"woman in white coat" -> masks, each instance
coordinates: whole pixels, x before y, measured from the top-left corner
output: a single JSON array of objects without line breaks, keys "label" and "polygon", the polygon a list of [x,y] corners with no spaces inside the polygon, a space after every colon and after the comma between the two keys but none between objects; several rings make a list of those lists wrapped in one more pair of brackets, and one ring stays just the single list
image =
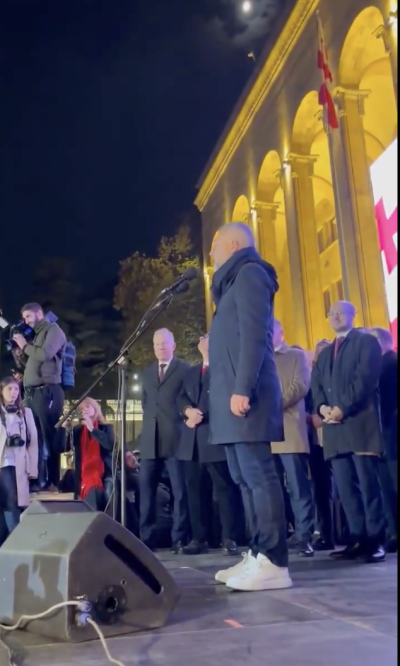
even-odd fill
[{"label": "woman in white coat", "polygon": [[12,532],[18,524],[21,512],[29,505],[29,479],[35,479],[38,475],[38,437],[33,415],[31,409],[22,406],[19,382],[12,377],[0,381],[0,510],[3,514],[8,533]]}]

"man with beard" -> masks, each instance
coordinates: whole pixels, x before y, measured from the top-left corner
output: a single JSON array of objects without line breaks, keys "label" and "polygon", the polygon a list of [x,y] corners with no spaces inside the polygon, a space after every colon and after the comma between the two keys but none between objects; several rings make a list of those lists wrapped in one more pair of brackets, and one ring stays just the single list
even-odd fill
[{"label": "man with beard", "polygon": [[247,521],[251,534],[251,549],[240,564],[216,574],[216,580],[235,590],[253,591],[291,587],[292,582],[289,575],[284,502],[282,490],[271,451],[271,442],[283,441],[283,422],[282,399],[274,357],[273,338],[274,298],[278,288],[276,273],[273,267],[262,260],[256,249],[253,234],[246,224],[232,223],[220,228],[213,241],[211,255],[215,270],[212,286],[212,294],[216,309],[209,338],[210,382],[210,444],[225,446],[229,469],[233,479],[241,489]]}]

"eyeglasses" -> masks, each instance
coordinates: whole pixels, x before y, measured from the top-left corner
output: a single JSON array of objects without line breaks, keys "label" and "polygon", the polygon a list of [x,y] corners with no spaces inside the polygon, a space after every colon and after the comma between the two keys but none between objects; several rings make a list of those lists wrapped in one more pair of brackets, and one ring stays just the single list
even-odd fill
[{"label": "eyeglasses", "polygon": [[330,311],[327,316],[329,317],[342,316],[346,316],[346,313],[339,311]]}]

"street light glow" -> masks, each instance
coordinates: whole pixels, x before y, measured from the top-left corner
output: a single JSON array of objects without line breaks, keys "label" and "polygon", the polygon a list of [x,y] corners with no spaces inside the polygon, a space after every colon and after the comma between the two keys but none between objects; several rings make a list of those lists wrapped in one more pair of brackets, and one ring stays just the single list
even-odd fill
[{"label": "street light glow", "polygon": [[133,391],[136,393],[140,391],[140,386],[136,384],[136,385],[133,386]]},{"label": "street light glow", "polygon": [[248,13],[250,12],[252,8],[252,4],[250,1],[246,0],[242,5],[242,10],[244,13]]}]

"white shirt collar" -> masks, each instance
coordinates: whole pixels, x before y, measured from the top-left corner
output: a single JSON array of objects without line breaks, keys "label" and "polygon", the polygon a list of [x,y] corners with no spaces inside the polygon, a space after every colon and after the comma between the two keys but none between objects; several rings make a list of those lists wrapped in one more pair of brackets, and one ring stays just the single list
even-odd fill
[{"label": "white shirt collar", "polygon": [[341,332],[336,335],[336,338],[347,338],[348,334],[354,329],[349,329],[351,330]]},{"label": "white shirt collar", "polygon": [[159,369],[162,365],[164,369],[164,372],[166,372],[173,359],[168,360],[170,361],[158,361],[158,367]]}]

